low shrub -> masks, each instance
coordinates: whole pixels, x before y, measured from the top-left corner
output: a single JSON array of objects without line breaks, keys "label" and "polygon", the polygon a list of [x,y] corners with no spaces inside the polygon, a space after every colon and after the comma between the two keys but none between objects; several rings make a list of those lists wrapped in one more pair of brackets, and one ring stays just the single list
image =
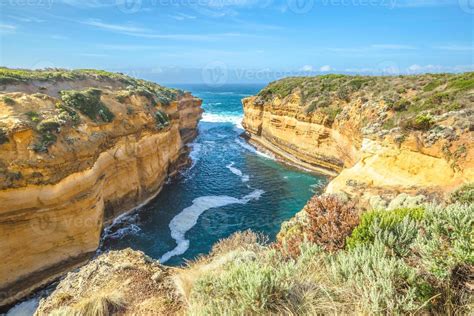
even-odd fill
[{"label": "low shrub", "polygon": [[155,113],[155,117],[156,125],[159,129],[162,129],[170,125],[170,119],[168,115],[164,112],[160,110],[159,110]]},{"label": "low shrub", "polygon": [[358,211],[353,203],[349,202],[344,202],[336,196],[332,195],[316,197],[311,200],[307,205],[305,209],[309,219],[309,226],[306,232],[310,241],[315,243],[321,246],[328,251],[334,251],[345,248],[345,239],[351,234],[353,229],[358,225],[359,221]]},{"label": "low shrub", "polygon": [[434,126],[434,121],[431,115],[427,114],[420,114],[415,117],[402,122],[402,127],[409,129],[426,131],[430,129]]},{"label": "low shrub", "polygon": [[16,102],[13,98],[6,96],[5,95],[2,99],[5,104],[11,106],[12,106],[16,104]]},{"label": "low shrub", "polygon": [[454,202],[458,202],[464,204],[470,204],[474,203],[474,182],[472,182],[464,185],[451,194],[451,201]]},{"label": "low shrub", "polygon": [[388,211],[384,210],[372,211],[365,212],[361,215],[360,224],[353,230],[351,235],[347,239],[347,245],[348,249],[353,249],[359,246],[364,245],[372,244],[377,240],[387,246],[399,255],[404,255],[413,241],[417,234],[418,230],[416,223],[423,219],[424,213],[424,208],[405,209],[400,209]]},{"label": "low shrub", "polygon": [[54,118],[52,118],[43,120],[40,123],[39,122],[36,128],[38,132],[43,133],[47,133],[58,132],[60,127],[60,125],[58,121]]},{"label": "low shrub", "polygon": [[38,113],[34,111],[28,111],[30,112],[26,112],[25,115],[28,116],[28,117],[31,121],[35,123],[39,121],[40,121],[41,117],[40,117],[39,113]]},{"label": "low shrub", "polygon": [[324,248],[326,251],[333,252],[344,248],[346,239],[359,222],[358,212],[353,203],[348,202],[344,202],[336,196],[332,195],[314,197],[305,207],[308,223],[302,227],[302,232],[291,237],[280,245],[289,255],[294,257],[300,255],[300,247],[303,242],[308,242],[316,244]]},{"label": "low shrub", "polygon": [[115,117],[113,113],[102,103],[100,99],[102,92],[98,89],[89,89],[82,91],[76,91],[72,90],[68,91],[61,91],[61,98],[65,105],[76,109],[94,121],[111,122]]},{"label": "low shrub", "polygon": [[426,211],[423,223],[423,234],[420,234],[415,242],[414,248],[420,253],[421,261],[428,271],[439,279],[446,279],[451,277],[454,269],[459,266],[464,265],[474,265],[474,204],[454,204],[450,205],[445,208],[437,207],[431,207]]},{"label": "low shrub", "polygon": [[33,150],[38,153],[44,153],[48,152],[48,147],[54,144],[57,140],[57,136],[50,132],[46,132],[41,134],[38,142],[33,145]]},{"label": "low shrub", "polygon": [[396,314],[413,312],[421,305],[418,301],[416,293],[417,276],[416,270],[407,265],[403,260],[386,254],[383,244],[376,243],[363,247],[358,247],[352,250],[340,252],[331,257],[328,261],[328,270],[334,283],[342,287],[348,287],[356,297],[357,310],[363,314]]},{"label": "low shrub", "polygon": [[405,99],[403,99],[391,104],[390,108],[395,111],[399,112],[401,111],[405,111],[411,106],[411,102]]}]

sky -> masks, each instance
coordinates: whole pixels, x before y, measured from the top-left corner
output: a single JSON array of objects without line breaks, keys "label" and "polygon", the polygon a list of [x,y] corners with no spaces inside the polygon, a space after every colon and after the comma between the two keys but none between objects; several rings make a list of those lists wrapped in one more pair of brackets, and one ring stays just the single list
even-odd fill
[{"label": "sky", "polygon": [[474,0],[224,0],[0,0],[0,65],[15,68],[93,68],[124,72],[130,75],[165,83],[194,83],[267,82],[290,75],[313,75],[329,73],[380,74],[391,75],[432,72],[460,72],[474,70],[473,54]]}]

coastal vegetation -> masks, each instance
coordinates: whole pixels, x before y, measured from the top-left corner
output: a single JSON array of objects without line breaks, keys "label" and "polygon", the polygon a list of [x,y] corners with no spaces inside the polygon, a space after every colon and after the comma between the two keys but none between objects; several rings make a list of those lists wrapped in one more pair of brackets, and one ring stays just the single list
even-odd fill
[{"label": "coastal vegetation", "polygon": [[[145,96],[151,100],[154,104],[159,103],[162,105],[167,105],[185,93],[180,90],[164,87],[148,81],[131,77],[124,74],[92,69],[83,69],[69,70],[57,68],[53,68],[41,70],[13,69],[0,67],[0,85],[11,85],[26,84],[34,82],[45,83],[51,83],[65,81],[95,80],[102,82],[119,82],[126,90],[128,95],[135,94]],[[39,90],[44,90],[47,88],[43,87]]]},{"label": "coastal vegetation", "polygon": [[357,102],[363,104],[370,102],[378,102],[385,106],[389,114],[385,119],[384,126],[389,127],[400,126],[405,129],[422,130],[428,130],[434,126],[433,116],[441,115],[447,112],[470,108],[474,102],[474,96],[471,92],[474,88],[474,72],[459,74],[434,74],[386,77],[337,75],[333,74],[313,77],[295,77],[283,79],[270,84],[258,94],[260,104],[266,103],[271,104],[274,98],[283,99],[294,93],[300,97],[300,104],[305,113],[320,113],[328,117],[328,123],[332,124],[348,102]]},{"label": "coastal vegetation", "polygon": [[[334,219],[333,209],[336,197],[317,197],[305,209],[310,218],[319,212],[321,226],[317,226],[310,220],[300,234],[297,244],[293,235],[289,243],[282,241],[277,245],[268,246],[258,242],[259,238],[253,238],[254,242],[239,244],[237,259],[227,264],[218,271],[210,271],[199,278],[193,289],[190,302],[191,314],[225,314],[230,315],[253,314],[343,314],[350,313],[373,314],[409,314],[414,313],[463,314],[468,312],[473,299],[470,287],[474,264],[474,205],[457,203],[444,206],[429,206],[413,209],[381,210],[362,214],[356,226],[353,215],[325,222],[321,218]],[[330,231],[335,230],[334,235],[346,236],[345,246],[329,247],[327,241],[320,238],[321,230]],[[217,245],[213,254],[205,260],[215,260],[222,251],[222,245]],[[346,208],[340,214],[353,213]],[[242,240],[242,236],[234,236],[233,239]],[[347,227],[353,227],[352,232],[347,232]],[[224,240],[224,244],[236,244]],[[293,251],[296,244],[298,251]],[[332,204],[329,208],[322,206]],[[338,205],[344,207],[342,202]]]},{"label": "coastal vegetation", "polygon": [[75,108],[92,120],[96,122],[103,122],[107,123],[112,121],[114,119],[114,115],[104,104],[100,99],[102,92],[100,89],[91,88],[83,91],[61,91],[61,99],[66,106],[71,108]]}]

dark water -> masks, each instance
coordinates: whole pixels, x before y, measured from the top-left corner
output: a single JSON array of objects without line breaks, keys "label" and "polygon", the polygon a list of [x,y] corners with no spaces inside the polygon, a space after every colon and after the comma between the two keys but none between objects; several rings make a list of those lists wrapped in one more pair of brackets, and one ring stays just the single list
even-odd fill
[{"label": "dark water", "polygon": [[243,97],[257,93],[263,87],[254,85],[229,85],[217,88],[196,85],[182,87],[204,100],[203,106],[206,112],[199,126],[199,135],[192,146],[193,166],[179,178],[167,184],[157,198],[133,215],[121,220],[127,225],[118,225],[110,231],[102,246],[102,250],[130,248],[144,251],[148,255],[172,265],[178,265],[203,253],[207,253],[215,242],[236,232],[248,229],[263,233],[274,239],[283,221],[287,220],[300,210],[311,196],[325,185],[326,177],[303,172],[275,161],[272,157],[258,152],[238,136],[243,132],[240,125],[243,113],[241,101]]}]

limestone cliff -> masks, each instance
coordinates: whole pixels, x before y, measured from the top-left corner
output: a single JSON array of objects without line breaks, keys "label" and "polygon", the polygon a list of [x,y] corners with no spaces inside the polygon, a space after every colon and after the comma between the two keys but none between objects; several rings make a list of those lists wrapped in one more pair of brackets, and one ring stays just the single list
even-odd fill
[{"label": "limestone cliff", "polygon": [[74,71],[53,70],[32,72],[0,69],[0,202],[0,252],[2,259],[0,270],[0,306],[11,303],[84,261],[97,249],[102,229],[106,223],[152,198],[159,192],[168,175],[187,162],[187,143],[196,135],[197,124],[201,116],[201,100],[179,90],[168,89],[152,83],[118,74],[90,70]]},{"label": "limestone cliff", "polygon": [[464,183],[474,181],[474,135],[473,131],[474,83],[474,72],[457,75],[430,75],[390,77],[370,77],[331,75],[311,78],[290,78],[272,83],[258,95],[243,100],[245,116],[243,125],[252,141],[273,151],[282,157],[296,162],[305,167],[336,175],[325,191],[329,193],[343,193],[359,200],[360,205],[366,208],[377,208],[386,205],[399,194],[440,196]]}]

